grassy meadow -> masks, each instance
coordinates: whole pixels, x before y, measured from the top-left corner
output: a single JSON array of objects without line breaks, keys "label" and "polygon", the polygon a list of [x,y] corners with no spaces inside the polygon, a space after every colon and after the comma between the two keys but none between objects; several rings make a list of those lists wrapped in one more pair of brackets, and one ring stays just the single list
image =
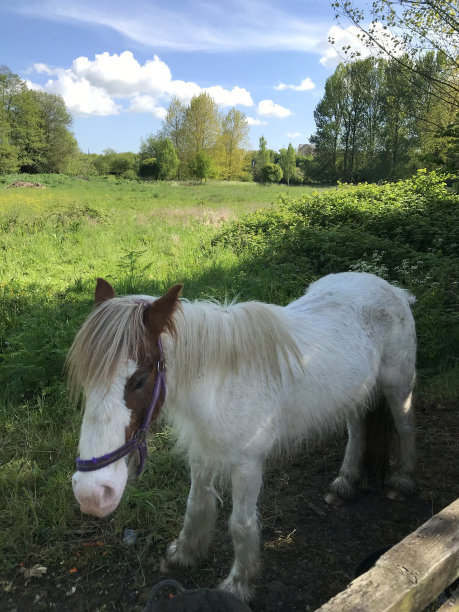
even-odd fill
[{"label": "grassy meadow", "polygon": [[[302,294],[309,282],[327,273],[352,269],[374,272],[413,291],[418,300],[414,310],[418,327],[420,379],[418,393],[432,400],[457,399],[457,365],[454,354],[458,331],[457,294],[459,279],[458,195],[453,195],[438,176],[419,173],[418,177],[394,185],[342,187],[317,191],[305,187],[263,186],[252,183],[142,183],[112,179],[81,180],[57,176],[33,176],[28,179],[41,182],[46,188],[6,188],[14,180],[29,180],[23,176],[0,177],[0,545],[2,569],[14,569],[19,563],[61,565],[63,573],[75,568],[82,573],[119,560],[122,532],[127,526],[138,532],[137,561],[142,571],[158,562],[158,555],[177,532],[188,489],[188,476],[181,460],[171,453],[171,433],[164,429],[151,438],[149,466],[138,482],[128,487],[119,509],[111,516],[99,521],[81,515],[74,501],[70,482],[78,442],[80,412],[68,404],[62,372],[65,356],[78,327],[91,308],[96,277],[103,276],[112,282],[120,294],[134,292],[158,295],[174,283],[183,281],[185,298],[256,299],[284,304]],[[101,541],[102,547],[83,546],[90,541]]]}]

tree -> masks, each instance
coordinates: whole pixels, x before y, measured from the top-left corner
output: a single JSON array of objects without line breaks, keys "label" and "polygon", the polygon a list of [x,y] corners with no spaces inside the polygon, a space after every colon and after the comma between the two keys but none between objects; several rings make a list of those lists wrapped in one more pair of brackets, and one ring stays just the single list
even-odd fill
[{"label": "tree", "polygon": [[[365,10],[356,7],[348,0],[337,0],[332,3],[337,18],[342,16],[351,21],[360,31],[359,38],[368,46],[378,50],[386,57],[395,60],[404,70],[413,71],[422,76],[425,83],[433,83],[440,97],[459,109],[459,65],[457,49],[459,30],[459,11],[457,0],[374,0],[369,11],[372,21],[366,26],[368,14]],[[418,59],[424,55],[426,49],[435,50],[443,56],[448,67],[439,75],[424,71],[422,64],[407,62],[407,58]],[[342,49],[352,57],[357,57],[358,53],[349,46]]]},{"label": "tree", "polygon": [[176,150],[172,142],[168,137],[164,139],[162,139],[158,150],[156,160],[158,168],[158,178],[161,180],[169,180],[176,177],[179,164],[179,159],[177,155]]},{"label": "tree", "polygon": [[276,183],[280,182],[283,176],[283,172],[281,167],[277,164],[269,162],[261,169],[261,182],[266,183]]},{"label": "tree", "polygon": [[134,174],[137,164],[137,157],[134,153],[130,152],[119,153],[111,154],[110,173],[115,175],[128,178],[132,178]]},{"label": "tree", "polygon": [[146,158],[141,161],[139,167],[139,176],[143,178],[150,178],[157,179],[158,173],[158,168],[156,158],[152,157],[153,158]]},{"label": "tree", "polygon": [[11,143],[18,149],[18,160],[21,172],[38,173],[43,164],[44,134],[41,124],[40,108],[36,102],[34,92],[29,90],[25,86],[20,92],[12,96],[10,109],[8,114],[11,128]]},{"label": "tree", "polygon": [[215,167],[213,161],[209,155],[203,150],[199,150],[196,154],[190,164],[191,175],[196,179],[199,179],[202,183],[203,179],[212,178],[215,174]]},{"label": "tree", "polygon": [[208,93],[202,93],[191,99],[189,106],[186,108],[183,125],[183,132],[185,147],[185,156],[194,160],[197,152],[204,151],[211,152],[215,147],[218,136],[221,131],[221,118],[218,105]]},{"label": "tree", "polygon": [[340,172],[338,168],[338,157],[339,143],[343,121],[343,107],[342,103],[344,95],[343,73],[345,69],[344,65],[340,64],[336,69],[334,74],[327,79],[325,86],[325,92],[324,96],[317,106],[314,112],[314,117],[316,125],[316,132],[310,139],[315,146],[316,152],[316,157],[320,175],[327,181],[334,182],[338,177]]},{"label": "tree", "polygon": [[0,104],[0,175],[15,172],[19,169],[18,156],[18,148],[11,143],[10,132],[11,134],[10,126],[7,120],[6,112],[3,106]]},{"label": "tree", "polygon": [[177,152],[181,152],[184,147],[184,127],[186,108],[186,106],[174,95],[168,108],[166,116],[162,124],[161,130],[158,134],[158,138],[169,138],[172,142]]},{"label": "tree", "polygon": [[[139,173],[143,176],[161,180],[168,180],[176,177],[179,164],[179,160],[174,145],[170,139],[159,136],[150,135],[146,139],[142,139],[139,155],[141,163]],[[144,163],[148,159],[149,163]]]},{"label": "tree", "polygon": [[262,170],[266,164],[271,162],[271,155],[267,147],[267,140],[262,135],[259,140],[259,149],[255,157],[254,164],[254,180],[258,182],[262,182]]},{"label": "tree", "polygon": [[282,169],[283,173],[283,177],[289,186],[290,185],[290,181],[295,172],[296,168],[296,154],[292,144],[290,142],[287,149],[283,149],[280,151],[279,164]]},{"label": "tree", "polygon": [[18,167],[23,172],[59,172],[67,166],[70,158],[78,155],[78,145],[73,135],[69,130],[72,120],[61,97],[53,94],[28,89],[27,84],[6,67],[0,67],[0,131],[2,167]]},{"label": "tree", "polygon": [[384,62],[384,77],[382,82],[381,109],[382,120],[381,125],[381,158],[385,173],[384,178],[392,180],[403,177],[412,173],[405,170],[409,163],[411,149],[417,145],[416,130],[416,123],[412,113],[414,101],[411,95],[407,95],[406,81],[395,62]]},{"label": "tree", "polygon": [[43,138],[41,154],[41,160],[37,165],[37,171],[47,173],[59,173],[65,166],[68,159],[78,154],[78,145],[76,140],[70,130],[73,120],[65,105],[63,98],[60,95],[50,94],[40,91],[33,91],[32,94],[39,109],[40,125],[43,134]]},{"label": "tree", "polygon": [[245,157],[245,148],[248,147],[249,126],[244,113],[233,108],[222,118],[222,130],[217,142],[218,158],[221,178],[229,180],[239,178],[243,172]]}]

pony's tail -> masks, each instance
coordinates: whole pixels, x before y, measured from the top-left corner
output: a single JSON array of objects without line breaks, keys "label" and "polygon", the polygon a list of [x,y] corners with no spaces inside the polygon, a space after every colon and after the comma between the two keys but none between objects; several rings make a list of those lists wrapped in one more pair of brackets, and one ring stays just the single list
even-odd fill
[{"label": "pony's tail", "polygon": [[377,391],[371,399],[371,404],[364,417],[365,429],[365,446],[363,460],[365,479],[370,483],[384,482],[384,480],[389,471],[390,460],[394,447],[398,442],[398,437],[391,412],[387,401],[382,393]]}]

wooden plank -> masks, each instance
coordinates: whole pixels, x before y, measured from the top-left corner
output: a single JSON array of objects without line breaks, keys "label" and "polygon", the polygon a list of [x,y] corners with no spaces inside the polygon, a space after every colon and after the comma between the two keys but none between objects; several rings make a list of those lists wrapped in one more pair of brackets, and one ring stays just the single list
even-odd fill
[{"label": "wooden plank", "polygon": [[412,612],[422,610],[459,576],[459,498],[437,514],[381,557],[368,572],[351,582],[347,589],[338,594],[317,610],[323,612]]},{"label": "wooden plank", "polygon": [[440,608],[438,608],[437,612],[458,612],[459,610],[459,595],[454,595],[446,601]]}]

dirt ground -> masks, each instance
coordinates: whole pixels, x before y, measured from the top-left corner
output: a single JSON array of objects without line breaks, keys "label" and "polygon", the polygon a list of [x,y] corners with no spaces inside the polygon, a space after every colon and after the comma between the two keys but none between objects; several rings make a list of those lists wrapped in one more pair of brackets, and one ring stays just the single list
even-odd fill
[{"label": "dirt ground", "polygon": [[[360,560],[374,550],[395,544],[459,496],[459,446],[458,407],[451,403],[417,406],[418,442],[418,495],[404,502],[396,502],[385,499],[382,489],[366,489],[357,500],[341,508],[331,507],[323,502],[323,495],[329,482],[338,471],[345,443],[345,437],[330,440],[269,467],[259,504],[262,529],[262,574],[257,584],[256,595],[249,607],[255,612],[314,610],[348,585]],[[166,577],[175,578],[188,588],[213,587],[224,577],[231,564],[231,546],[226,524],[229,504],[225,504],[219,520],[213,547],[207,561],[202,563],[199,569],[173,572],[165,576],[159,573],[159,559],[154,562],[148,574],[140,573],[134,544],[131,548],[120,548],[119,554],[111,559],[110,563],[81,575],[64,573],[61,567],[49,568],[43,577],[26,579],[19,571],[8,577],[8,589],[0,591],[0,610],[11,612],[26,612],[52,609],[62,611],[80,612],[117,611],[137,612],[142,610],[152,586]]]}]

